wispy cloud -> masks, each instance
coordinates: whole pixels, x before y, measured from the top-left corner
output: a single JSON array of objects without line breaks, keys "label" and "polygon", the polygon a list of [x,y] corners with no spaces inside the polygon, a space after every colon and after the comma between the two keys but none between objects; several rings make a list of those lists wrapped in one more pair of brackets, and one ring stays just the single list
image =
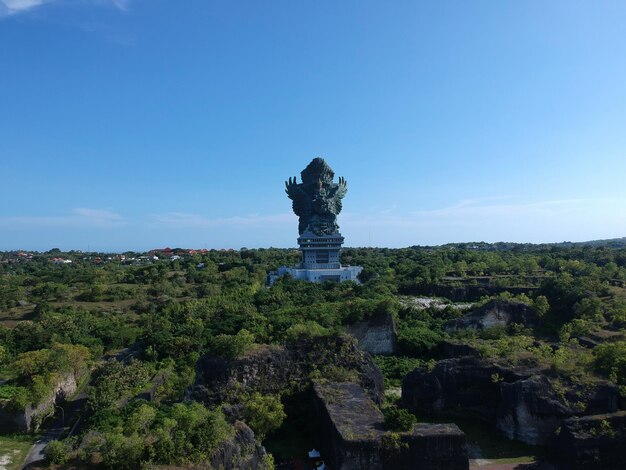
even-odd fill
[{"label": "wispy cloud", "polygon": [[46,3],[46,0],[0,0],[0,16],[6,16],[24,12]]},{"label": "wispy cloud", "polygon": [[275,224],[283,226],[290,223],[293,224],[295,219],[294,215],[288,213],[265,215],[254,214],[243,216],[236,216],[220,218],[212,218],[196,214],[177,212],[170,212],[168,213],[152,215],[152,220],[159,225],[171,227],[199,228],[220,227],[228,226],[237,227],[266,227]]},{"label": "wispy cloud", "polygon": [[510,203],[501,203],[495,204],[490,201],[503,199],[505,198],[491,198],[489,199],[475,199],[463,200],[451,206],[437,209],[413,211],[413,214],[417,216],[430,217],[466,217],[489,216],[493,217],[520,214],[548,214],[559,212],[567,211],[574,207],[578,206],[587,201],[583,199],[574,199],[552,200],[536,202]]},{"label": "wispy cloud", "polygon": [[[45,4],[58,3],[65,3],[61,0],[0,0],[0,18],[27,12]],[[128,11],[129,7],[129,0],[85,0],[80,3],[105,4],[109,4],[123,11]]]},{"label": "wispy cloud", "polygon": [[119,214],[108,210],[104,210],[84,208],[77,208],[72,210],[70,214],[54,216],[6,216],[0,217],[0,229],[5,230],[35,229],[54,228],[84,228],[88,227],[101,228],[113,228],[122,226],[126,224],[125,219]]},{"label": "wispy cloud", "polygon": [[105,222],[119,222],[123,220],[122,216],[120,214],[113,212],[109,210],[103,210],[84,208],[77,208],[72,211],[78,216],[86,219],[95,220]]},{"label": "wispy cloud", "polygon": [[121,10],[126,11],[128,10],[129,6],[129,0],[111,0],[111,1],[115,6]]}]

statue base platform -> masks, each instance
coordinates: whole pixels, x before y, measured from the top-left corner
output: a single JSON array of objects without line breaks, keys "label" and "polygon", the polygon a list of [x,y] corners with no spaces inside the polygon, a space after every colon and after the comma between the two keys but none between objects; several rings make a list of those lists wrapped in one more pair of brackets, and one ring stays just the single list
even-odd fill
[{"label": "statue base platform", "polygon": [[276,271],[270,272],[268,281],[270,286],[274,284],[278,278],[288,274],[295,279],[321,283],[325,281],[341,282],[348,281],[353,281],[358,283],[358,276],[364,268],[360,266],[341,266],[337,268],[323,268],[313,269],[289,267],[281,267]]}]

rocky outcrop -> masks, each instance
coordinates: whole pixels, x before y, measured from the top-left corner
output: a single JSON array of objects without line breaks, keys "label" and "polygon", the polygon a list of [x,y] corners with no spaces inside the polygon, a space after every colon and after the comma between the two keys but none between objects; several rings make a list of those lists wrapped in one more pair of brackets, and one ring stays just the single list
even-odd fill
[{"label": "rocky outcrop", "polygon": [[528,378],[511,383],[502,382],[499,387],[500,395],[496,425],[498,430],[509,439],[515,439],[533,445],[545,444],[552,438],[562,419],[572,415],[572,410],[556,397],[550,382],[545,376],[534,375]]},{"label": "rocky outcrop", "polygon": [[496,326],[507,326],[514,323],[530,327],[533,327],[537,325],[539,318],[533,308],[523,302],[507,300],[492,300],[484,305],[468,313],[457,319],[449,321],[445,326],[446,332],[450,333],[462,329],[471,329],[480,330]]},{"label": "rocky outcrop", "polygon": [[289,343],[283,346],[261,346],[234,360],[228,360],[213,356],[205,356],[200,359],[197,365],[196,383],[187,391],[187,397],[210,404],[219,404],[226,401],[235,402],[238,394],[254,391],[266,394],[300,390],[310,384],[311,376],[330,377],[335,373],[352,373],[376,403],[382,402],[384,395],[383,377],[379,369],[368,354],[358,349],[353,338],[346,336],[330,336]]},{"label": "rocky outcrop", "polygon": [[468,460],[465,436],[455,424],[417,424],[412,431],[400,433],[385,432],[383,415],[359,385],[351,383],[331,383],[314,385],[314,401],[315,435],[316,445],[331,468],[341,470],[382,469],[386,470],[410,468],[420,470],[467,470]]},{"label": "rocky outcrop", "polygon": [[441,342],[440,348],[442,353],[445,358],[453,358],[465,356],[471,356],[478,357],[480,354],[478,350],[474,347],[468,344],[458,343],[452,340],[445,340]]},{"label": "rocky outcrop", "polygon": [[397,333],[394,319],[391,314],[385,314],[381,315],[375,315],[366,320],[347,326],[346,331],[357,339],[359,348],[371,354],[389,355],[395,353],[397,348]]},{"label": "rocky outcrop", "polygon": [[533,445],[544,445],[552,438],[563,420],[576,415],[616,411],[618,404],[618,392],[616,386],[606,383],[588,384],[578,390],[572,385],[566,393],[557,393],[551,381],[538,370],[507,368],[473,357],[441,360],[432,371],[420,367],[406,376],[402,385],[402,401],[406,407],[422,414],[454,414],[477,418],[495,425],[505,436]]},{"label": "rocky outcrop", "polygon": [[210,468],[216,470],[265,470],[267,467],[267,454],[265,449],[255,438],[253,431],[243,422],[238,421],[234,424],[236,432],[233,437],[221,444],[218,450],[213,454],[209,460]]},{"label": "rocky outcrop", "polygon": [[12,410],[5,408],[0,408],[0,432],[29,432],[37,429],[43,417],[53,412],[53,406],[63,402],[77,390],[77,381],[74,373],[68,373],[60,375],[52,391],[44,400],[39,403],[34,405],[30,404],[23,409],[19,410]]},{"label": "rocky outcrop", "polygon": [[402,400],[405,406],[421,414],[430,415],[461,410],[463,414],[473,416],[486,421],[495,423],[498,409],[493,405],[500,401],[500,385],[499,381],[512,382],[530,377],[531,373],[512,370],[490,363],[486,363],[475,357],[461,357],[461,358],[439,361],[431,372],[425,368],[419,368],[407,375],[402,384]]},{"label": "rocky outcrop", "polygon": [[626,460],[626,410],[616,413],[586,416],[581,418],[571,418],[563,421],[554,448],[554,459],[559,469],[576,470],[619,470],[624,468]]}]

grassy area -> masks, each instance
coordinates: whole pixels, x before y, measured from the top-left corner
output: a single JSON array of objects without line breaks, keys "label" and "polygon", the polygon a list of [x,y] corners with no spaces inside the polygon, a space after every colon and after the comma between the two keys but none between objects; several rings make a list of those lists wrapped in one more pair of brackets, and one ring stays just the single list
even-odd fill
[{"label": "grassy area", "polygon": [[610,288],[609,286],[609,292],[616,297],[626,300],[626,288],[619,287],[615,286],[611,286]]},{"label": "grassy area", "polygon": [[17,435],[0,435],[0,470],[16,470],[20,469],[25,458],[30,448],[35,442],[37,440],[37,436],[15,434]]},{"label": "grassy area", "polygon": [[22,307],[14,307],[7,310],[0,310],[0,325],[9,328],[13,328],[20,322],[26,320],[32,320],[34,316],[33,310],[34,306],[32,305]]}]

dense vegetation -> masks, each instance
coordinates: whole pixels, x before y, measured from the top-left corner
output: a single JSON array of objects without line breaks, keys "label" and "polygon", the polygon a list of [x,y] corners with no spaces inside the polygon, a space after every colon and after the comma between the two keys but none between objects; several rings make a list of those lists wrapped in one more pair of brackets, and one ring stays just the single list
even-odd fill
[{"label": "dense vegetation", "polygon": [[[134,468],[141,462],[181,464],[206,460],[222,441],[233,436],[233,426],[219,409],[184,401],[185,389],[194,382],[196,361],[205,353],[232,359],[262,344],[281,344],[287,340],[341,333],[344,326],[378,314],[391,314],[397,319],[399,356],[376,358],[388,385],[397,386],[402,377],[418,366],[438,358],[442,341],[450,339],[476,347],[482,355],[502,362],[547,365],[565,383],[606,378],[626,388],[626,248],[499,244],[463,244],[438,247],[415,247],[403,249],[344,249],[343,263],[364,266],[361,283],[313,284],[282,278],[271,288],[265,288],[267,272],[281,265],[297,263],[299,254],[292,250],[269,249],[191,253],[176,249],[163,260],[142,254],[109,255],[97,252],[0,253],[0,404],[13,411],[46,399],[59,379],[73,373],[87,387],[88,397],[81,434],[48,447],[49,461],[61,463],[68,459],[113,468]],[[446,334],[444,324],[492,298],[513,298],[532,307],[542,319],[535,329],[518,326]],[[271,435],[286,418],[280,396],[251,395],[242,403],[244,419],[261,438]],[[390,429],[401,430],[413,423],[405,413],[390,407],[385,412]],[[413,303],[413,296],[435,296],[446,299],[426,307]],[[598,345],[590,348],[579,345],[582,338],[592,338]],[[133,399],[150,390],[151,401]],[[106,358],[122,349],[121,360]],[[451,301],[463,294],[463,306]]]}]

